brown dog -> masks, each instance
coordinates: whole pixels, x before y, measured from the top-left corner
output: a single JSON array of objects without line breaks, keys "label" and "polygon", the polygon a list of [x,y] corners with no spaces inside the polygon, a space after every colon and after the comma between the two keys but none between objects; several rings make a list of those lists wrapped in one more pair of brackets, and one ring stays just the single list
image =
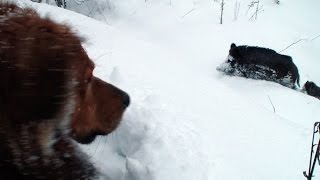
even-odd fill
[{"label": "brown dog", "polygon": [[94,63],[90,60],[82,46],[80,38],[73,33],[66,25],[57,24],[49,19],[44,19],[31,9],[22,9],[13,4],[0,3],[0,130],[0,173],[2,179],[93,179],[98,175],[96,170],[86,157],[75,145],[70,135],[80,143],[91,143],[97,135],[105,135],[111,132],[117,127],[126,108],[129,104],[129,96],[119,89],[93,76]]}]

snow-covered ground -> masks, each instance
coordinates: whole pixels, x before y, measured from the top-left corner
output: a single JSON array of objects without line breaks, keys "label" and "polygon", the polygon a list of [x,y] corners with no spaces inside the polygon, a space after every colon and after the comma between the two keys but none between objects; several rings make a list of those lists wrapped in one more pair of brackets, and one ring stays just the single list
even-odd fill
[{"label": "snow-covered ground", "polygon": [[[98,20],[53,6],[18,0],[21,5],[31,5],[44,15],[48,16],[58,21],[70,24],[78,34],[85,37],[87,41],[84,45],[89,55],[97,64],[95,74],[103,79],[116,85],[131,94],[132,103],[127,111],[119,128],[107,137],[99,137],[92,145],[82,147],[106,176],[113,180],[202,180],[206,179],[231,180],[293,180],[304,179],[302,172],[308,170],[313,122],[319,121],[320,109],[320,100],[272,82],[262,81],[222,75],[216,69],[226,58],[231,43],[267,47],[291,56],[299,69],[301,86],[309,79],[320,85],[319,64],[320,36],[320,0],[280,0],[280,5],[276,5],[273,0],[260,0],[260,10],[256,20],[252,16],[256,8],[247,8],[252,0],[225,0],[223,24],[219,24],[220,8],[220,1],[208,0],[90,0],[78,5],[73,1],[69,0],[68,9],[79,12]],[[239,13],[234,12],[236,1],[240,4]],[[320,178],[320,169],[318,165],[315,176]],[[300,41],[287,49],[290,44]],[[235,13],[239,18],[234,18]]]}]

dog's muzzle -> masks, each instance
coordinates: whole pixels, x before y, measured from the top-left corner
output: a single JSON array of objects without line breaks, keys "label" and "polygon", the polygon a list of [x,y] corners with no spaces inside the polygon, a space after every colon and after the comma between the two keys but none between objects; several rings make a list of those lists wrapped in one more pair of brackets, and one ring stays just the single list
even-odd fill
[{"label": "dog's muzzle", "polygon": [[230,55],[228,55],[227,60],[227,62],[231,62],[234,61],[234,57],[233,57]]}]

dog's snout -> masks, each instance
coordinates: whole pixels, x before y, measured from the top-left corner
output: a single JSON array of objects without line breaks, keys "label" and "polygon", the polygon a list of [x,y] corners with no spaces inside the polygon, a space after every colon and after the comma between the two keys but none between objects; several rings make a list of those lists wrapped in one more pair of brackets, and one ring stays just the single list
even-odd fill
[{"label": "dog's snout", "polygon": [[128,94],[124,92],[123,92],[122,96],[121,94],[122,98],[123,105],[125,108],[129,106],[130,102],[130,98]]}]

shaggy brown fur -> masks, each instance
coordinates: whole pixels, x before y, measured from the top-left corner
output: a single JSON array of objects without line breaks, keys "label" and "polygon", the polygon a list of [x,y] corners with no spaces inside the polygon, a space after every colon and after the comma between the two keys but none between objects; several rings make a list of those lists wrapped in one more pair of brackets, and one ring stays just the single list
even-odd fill
[{"label": "shaggy brown fur", "polygon": [[93,76],[94,65],[87,55],[81,44],[80,38],[75,35],[67,26],[55,23],[49,19],[44,19],[31,9],[22,9],[13,4],[0,3],[0,130],[0,169],[1,179],[92,179],[97,176],[97,172],[92,164],[88,160],[85,154],[78,150],[70,135],[80,143],[89,143],[93,141],[96,135],[105,135],[113,131],[119,123],[122,115],[129,103],[129,96],[119,89]]}]

